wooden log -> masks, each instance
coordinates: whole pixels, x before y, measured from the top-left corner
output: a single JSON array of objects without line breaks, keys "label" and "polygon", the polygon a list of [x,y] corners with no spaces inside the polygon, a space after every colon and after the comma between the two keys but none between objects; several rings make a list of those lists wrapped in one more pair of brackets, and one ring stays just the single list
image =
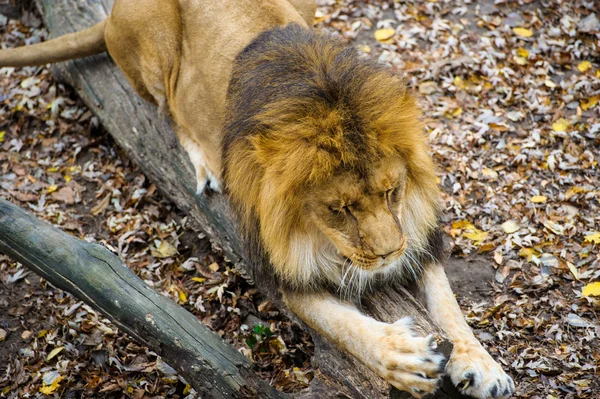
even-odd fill
[{"label": "wooden log", "polygon": [[287,396],[278,392],[255,374],[249,361],[240,353],[201,323],[196,317],[166,297],[157,293],[132,272],[118,257],[102,246],[78,239],[48,224],[37,219],[5,200],[0,199],[0,251],[32,269],[55,286],[72,294],[94,308],[99,310],[120,328],[158,354],[168,363],[178,370],[202,397],[227,398],[282,398]]},{"label": "wooden log", "polygon": [[[227,200],[224,196],[213,193],[197,197],[193,169],[186,154],[181,147],[165,116],[158,115],[155,107],[143,101],[134,91],[107,54],[96,56],[55,65],[52,70],[56,78],[73,86],[86,104],[97,116],[106,129],[125,152],[175,205],[190,216],[192,220],[230,260],[243,269],[247,262],[265,262],[264,259],[244,258],[243,247],[236,223]],[[305,397],[390,398],[390,386],[351,356],[340,351],[315,332],[311,332],[316,345],[316,353],[313,361],[318,370],[317,376],[311,384],[311,390],[299,396]],[[112,0],[35,0],[52,37],[84,29],[106,18],[112,7]],[[415,319],[415,328],[423,334],[436,333],[448,356],[451,347],[437,327],[428,318],[426,312],[407,290],[381,293],[363,299],[366,311],[381,320],[390,322],[409,315]],[[263,291],[259,283],[256,287],[277,305],[291,318],[304,325],[282,305],[279,293]],[[440,390],[435,398],[463,398],[456,391],[452,392],[451,384],[446,381],[444,385],[448,390]],[[392,398],[410,398],[410,395],[392,390]]]}]

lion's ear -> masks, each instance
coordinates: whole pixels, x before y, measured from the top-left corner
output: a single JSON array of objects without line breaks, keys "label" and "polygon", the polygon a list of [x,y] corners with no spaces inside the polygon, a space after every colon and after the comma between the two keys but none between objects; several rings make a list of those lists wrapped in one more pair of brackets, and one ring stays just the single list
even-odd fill
[{"label": "lion's ear", "polygon": [[292,135],[278,135],[261,134],[253,136],[250,140],[253,148],[253,155],[258,163],[265,170],[265,176],[277,177],[279,190],[284,195],[303,186],[308,183],[321,181],[331,176],[337,165],[334,158],[327,151],[320,149],[309,141],[297,138]]}]

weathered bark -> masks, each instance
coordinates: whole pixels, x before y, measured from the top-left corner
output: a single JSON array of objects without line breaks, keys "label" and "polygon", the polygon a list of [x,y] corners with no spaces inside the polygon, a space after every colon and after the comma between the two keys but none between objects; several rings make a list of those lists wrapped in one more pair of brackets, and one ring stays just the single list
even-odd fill
[{"label": "weathered bark", "polygon": [[29,267],[57,287],[69,292],[110,318],[117,326],[161,356],[164,360],[178,370],[202,397],[227,398],[282,398],[287,396],[278,392],[255,374],[249,361],[240,353],[201,323],[196,317],[169,299],[153,290],[132,272],[118,257],[102,246],[78,239],[44,222],[40,221],[5,200],[0,199],[0,251]]},{"label": "weathered bark", "polygon": [[[56,65],[52,72],[60,80],[73,86],[87,105],[97,116],[106,129],[126,153],[160,189],[162,193],[190,217],[226,255],[230,260],[243,268],[246,262],[261,262],[261,259],[244,259],[240,236],[228,202],[224,196],[211,193],[200,196],[195,195],[195,180],[192,167],[165,117],[158,115],[155,107],[145,102],[136,94],[122,74],[106,54]],[[390,398],[389,385],[352,357],[338,350],[324,339],[313,332],[313,337],[317,348],[314,362],[319,371],[311,386],[312,390],[303,394],[304,397],[319,397]],[[53,38],[58,36],[89,27],[106,17],[112,7],[112,0],[35,0]],[[394,321],[409,314],[415,318],[417,329],[424,333],[436,332],[443,342],[443,335],[430,321],[425,311],[414,299],[408,291],[402,291],[381,293],[364,299],[365,310],[383,321]],[[293,319],[298,319],[283,307],[276,293],[262,291]],[[461,398],[455,391],[449,394],[440,391],[436,398]],[[396,398],[411,396],[396,392],[391,395]],[[446,353],[449,347],[446,340]]]}]

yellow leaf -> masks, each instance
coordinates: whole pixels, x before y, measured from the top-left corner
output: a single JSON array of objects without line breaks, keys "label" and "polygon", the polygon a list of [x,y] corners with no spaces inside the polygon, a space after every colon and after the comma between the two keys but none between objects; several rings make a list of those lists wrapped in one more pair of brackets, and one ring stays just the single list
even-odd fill
[{"label": "yellow leaf", "polygon": [[484,241],[488,237],[488,233],[477,229],[472,229],[472,231],[464,233],[463,234],[464,237],[474,241],[475,244],[479,244]]},{"label": "yellow leaf", "polygon": [[67,183],[71,181],[72,179],[73,178],[69,175],[65,175],[64,178]]},{"label": "yellow leaf", "polygon": [[549,79],[547,79],[544,81],[544,85],[547,87],[551,88],[555,88],[557,86],[556,83],[555,83],[551,80]]},{"label": "yellow leaf", "polygon": [[547,197],[545,196],[535,196],[531,197],[531,202],[536,203],[546,203],[547,199]]},{"label": "yellow leaf", "polygon": [[51,385],[42,384],[44,385],[39,390],[39,392],[46,395],[50,395],[54,393],[59,387],[59,383],[65,378],[64,376],[60,376],[56,378],[55,378]]},{"label": "yellow leaf", "polygon": [[152,256],[154,256],[160,258],[167,258],[173,256],[175,256],[178,252],[176,248],[171,244],[165,241],[162,241],[156,250],[152,250],[151,252]]},{"label": "yellow leaf", "polygon": [[542,254],[538,251],[532,248],[522,248],[519,253],[520,257],[525,257],[528,261],[532,261],[533,257],[537,257]]},{"label": "yellow leaf", "polygon": [[47,169],[48,174],[49,173],[53,173],[57,171],[58,170],[57,167],[51,167]]},{"label": "yellow leaf", "polygon": [[583,187],[573,186],[568,189],[565,194],[565,199],[568,200],[578,194],[585,193],[588,191]]},{"label": "yellow leaf", "polygon": [[532,36],[533,35],[533,31],[530,29],[518,27],[514,28],[513,27],[513,32],[518,36],[528,38]]},{"label": "yellow leaf", "polygon": [[526,59],[529,55],[529,52],[525,49],[521,47],[520,46],[517,50],[517,54],[521,57]]},{"label": "yellow leaf", "polygon": [[44,337],[48,332],[49,331],[44,329],[42,330],[38,333],[37,337],[40,338]]},{"label": "yellow leaf", "polygon": [[3,142],[4,140],[5,135],[6,131],[0,131],[0,142]]},{"label": "yellow leaf", "polygon": [[178,296],[181,303],[186,303],[187,301],[187,297],[186,293],[182,290],[178,290]]},{"label": "yellow leaf", "polygon": [[[585,111],[597,105],[600,100],[600,95],[597,95],[592,97],[588,100],[583,100],[581,103],[581,108]],[[2,141],[0,136],[0,142]],[[1,131],[0,134],[1,136]]]},{"label": "yellow leaf", "polygon": [[474,228],[474,225],[470,222],[466,220],[460,220],[452,223],[452,228],[455,229],[459,229]]},{"label": "yellow leaf", "polygon": [[592,67],[592,65],[588,60],[581,62],[577,67],[578,70],[582,73],[586,72],[588,70]]},{"label": "yellow leaf", "polygon": [[49,186],[47,191],[49,195],[50,194],[54,192],[58,189],[58,186],[56,185],[53,185]]},{"label": "yellow leaf", "polygon": [[183,395],[187,395],[191,392],[192,386],[190,384],[186,384],[186,386],[185,386],[183,391]]},{"label": "yellow leaf", "polygon": [[584,242],[588,242],[596,244],[600,244],[600,232],[596,232],[585,236]]},{"label": "yellow leaf", "polygon": [[197,277],[192,277],[191,280],[196,282],[201,283],[205,282],[206,279],[205,278]]},{"label": "yellow leaf", "polygon": [[387,29],[379,29],[374,32],[375,39],[380,42],[389,43],[391,40],[395,35],[395,29],[389,28],[385,28]]},{"label": "yellow leaf", "polygon": [[464,82],[461,77],[457,76],[454,79],[454,84],[457,88],[462,89],[464,89],[466,86]]},{"label": "yellow leaf", "polygon": [[552,125],[553,130],[556,132],[567,131],[565,130],[569,127],[569,123],[566,119],[562,118],[557,119]]},{"label": "yellow leaf", "polygon": [[52,350],[48,355],[46,359],[47,362],[53,358],[65,348],[61,346],[62,347],[57,347]]},{"label": "yellow leaf", "polygon": [[596,282],[588,284],[583,288],[582,292],[582,296],[585,297],[595,296],[596,297],[600,297],[600,282]]},{"label": "yellow leaf", "polygon": [[514,220],[510,220],[505,222],[502,224],[502,227],[505,232],[505,233],[510,234],[515,232],[519,230],[520,228],[519,224],[515,221]]}]

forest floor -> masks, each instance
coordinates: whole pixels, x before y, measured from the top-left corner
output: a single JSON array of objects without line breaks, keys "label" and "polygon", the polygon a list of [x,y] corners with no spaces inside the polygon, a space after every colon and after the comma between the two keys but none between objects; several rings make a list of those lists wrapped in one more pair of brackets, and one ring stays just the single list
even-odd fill
[{"label": "forest floor", "polygon": [[[593,1],[498,1],[411,0],[400,2],[319,0],[317,26],[353,44],[404,76],[420,97],[443,192],[444,226],[452,255],[448,271],[467,320],[486,347],[518,383],[515,398],[598,398],[600,394],[600,331],[598,299],[592,295],[600,276],[600,50],[600,14],[593,14]],[[304,389],[312,377],[312,339],[288,320],[237,273],[201,233],[191,229],[185,216],[159,195],[155,186],[125,157],[72,90],[55,81],[46,67],[0,68],[0,196],[80,238],[101,243],[118,253],[142,279],[195,314],[200,320],[253,360],[261,377],[288,393]],[[197,397],[192,388],[151,351],[136,344],[101,315],[0,254],[0,398],[39,397],[172,398]],[[10,47],[36,43],[47,36],[34,12],[16,20],[0,17],[0,45]]]}]

